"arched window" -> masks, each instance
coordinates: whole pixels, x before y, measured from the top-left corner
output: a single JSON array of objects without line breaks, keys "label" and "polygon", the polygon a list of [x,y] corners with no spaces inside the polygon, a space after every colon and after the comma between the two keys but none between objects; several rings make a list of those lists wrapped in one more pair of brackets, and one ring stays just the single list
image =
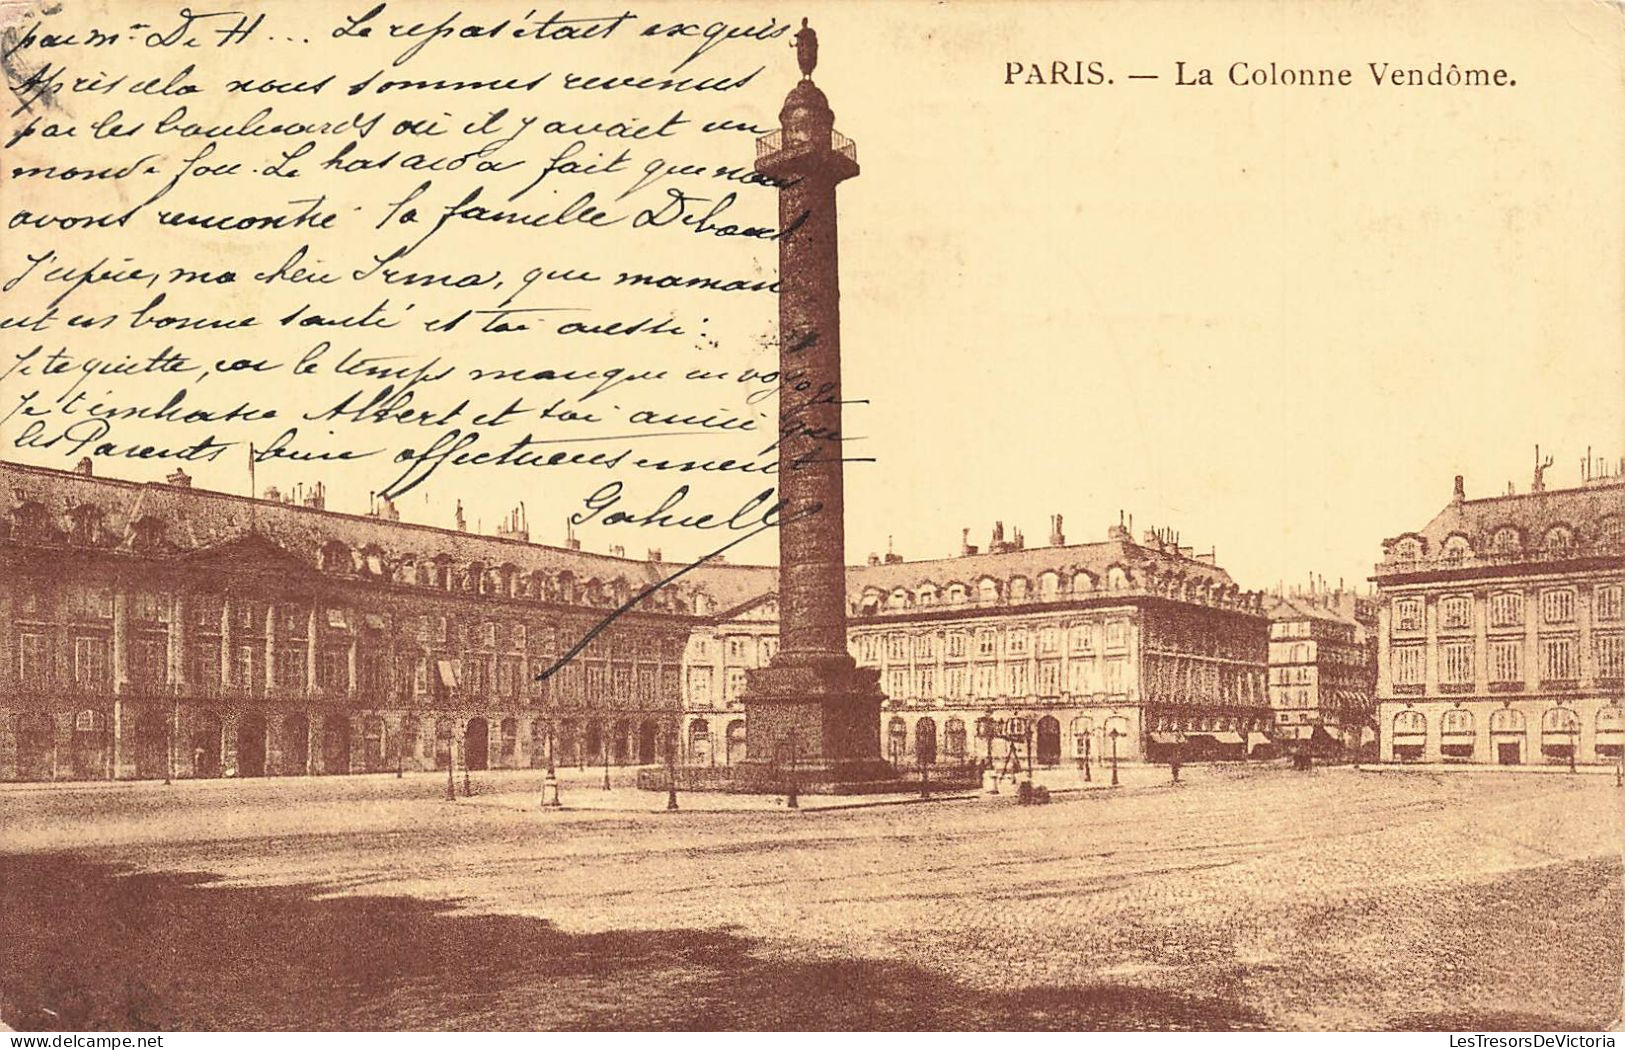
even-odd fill
[{"label": "arched window", "polygon": [[1445,736],[1471,736],[1474,732],[1474,719],[1470,711],[1463,709],[1452,709],[1445,712],[1441,718],[1441,734]]},{"label": "arched window", "polygon": [[1021,576],[1015,576],[1009,582],[1009,596],[1011,601],[1016,602],[1025,601],[1028,591],[1028,582],[1026,578]]},{"label": "arched window", "polygon": [[944,739],[944,751],[947,758],[955,761],[959,761],[965,758],[967,750],[966,728],[963,720],[957,717],[951,717],[945,722]]},{"label": "arched window", "polygon": [[1543,545],[1546,550],[1551,553],[1560,553],[1568,550],[1573,545],[1573,531],[1565,525],[1555,525],[1548,529],[1544,536]]},{"label": "arched window", "polygon": [[1458,534],[1453,534],[1445,540],[1442,549],[1443,556],[1448,560],[1457,561],[1464,559],[1472,555],[1471,544],[1465,536]]},{"label": "arched window", "polygon": [[983,604],[996,604],[999,596],[999,589],[997,581],[988,577],[984,577],[978,583],[978,601]]},{"label": "arched window", "polygon": [[1052,571],[1047,571],[1040,574],[1038,579],[1039,593],[1042,599],[1047,601],[1056,599],[1060,589],[1060,578],[1058,574]]},{"label": "arched window", "polygon": [[1395,715],[1393,724],[1395,740],[1404,737],[1426,737],[1426,718],[1420,711],[1412,710],[1404,710]]},{"label": "arched window", "polygon": [[1395,543],[1393,549],[1393,555],[1395,559],[1405,561],[1419,559],[1422,555],[1422,545],[1419,539],[1412,537],[1406,537]]},{"label": "arched window", "polygon": [[1580,728],[1578,715],[1571,709],[1562,707],[1554,707],[1546,711],[1542,718],[1542,733],[1547,734],[1555,734],[1568,735],[1577,734]]},{"label": "arched window", "polygon": [[1616,516],[1609,516],[1601,519],[1597,523],[1594,543],[1599,546],[1611,548],[1620,546],[1625,543],[1625,524],[1622,524],[1622,519]]},{"label": "arched window", "polygon": [[1491,734],[1523,734],[1526,730],[1526,723],[1523,715],[1519,710],[1508,708],[1504,708],[1493,711],[1491,715],[1489,725]]},{"label": "arched window", "polygon": [[906,749],[907,727],[905,719],[895,716],[889,720],[888,729],[888,744],[887,757],[895,764],[901,764],[907,761]]},{"label": "arched window", "polygon": [[1129,574],[1121,566],[1111,566],[1107,572],[1106,587],[1110,590],[1116,590],[1126,588],[1129,584]]}]

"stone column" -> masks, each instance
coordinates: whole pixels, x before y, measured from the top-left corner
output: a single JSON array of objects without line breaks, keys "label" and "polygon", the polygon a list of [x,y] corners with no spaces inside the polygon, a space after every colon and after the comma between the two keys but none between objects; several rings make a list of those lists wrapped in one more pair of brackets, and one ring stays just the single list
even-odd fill
[{"label": "stone column", "polygon": [[189,677],[187,663],[189,651],[191,603],[188,595],[178,592],[172,598],[170,628],[168,634],[168,648],[169,680],[178,692],[184,693]]},{"label": "stone column", "polygon": [[273,601],[267,604],[265,617],[264,646],[264,687],[269,696],[276,688],[277,603]]},{"label": "stone column", "polygon": [[306,653],[305,690],[308,695],[315,695],[317,691],[317,661],[319,636],[319,612],[322,606],[319,600],[312,604],[308,614],[308,624],[306,644]]},{"label": "stone column", "polygon": [[[347,696],[352,699],[359,697],[361,692],[358,674],[359,668],[359,640],[361,635],[358,611],[352,608],[345,613],[350,633],[347,660],[348,687]],[[377,698],[370,698],[368,703],[374,703]]]},{"label": "stone column", "polygon": [[128,592],[121,586],[115,589],[113,603],[113,680],[115,695],[129,691],[130,681],[129,654],[129,628],[130,616]]},{"label": "stone column", "polygon": [[230,594],[223,595],[220,631],[221,645],[219,675],[223,693],[228,692],[233,684],[233,659],[235,651],[235,627],[233,617],[233,600]]},{"label": "stone column", "polygon": [[779,184],[779,455],[778,490],[780,649],[768,667],[750,671],[745,696],[748,762],[767,778],[777,779],[772,764],[782,751],[794,748],[798,762],[818,779],[850,781],[881,778],[890,774],[881,758],[880,709],[883,698],[875,670],[856,668],[847,646],[839,293],[836,186],[859,173],[853,146],[833,132],[834,117],[825,95],[811,82],[812,49],[802,47],[804,78],[789,93],[780,114],[781,131],[761,141],[756,170]]}]

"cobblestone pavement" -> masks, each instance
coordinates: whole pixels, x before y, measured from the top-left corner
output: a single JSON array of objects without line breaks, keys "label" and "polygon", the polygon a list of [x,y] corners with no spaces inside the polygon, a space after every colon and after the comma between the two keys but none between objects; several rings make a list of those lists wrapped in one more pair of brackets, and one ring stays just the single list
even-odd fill
[{"label": "cobblestone pavement", "polygon": [[[676,813],[622,781],[605,793],[594,770],[565,772],[566,812],[536,812],[539,774],[474,774],[475,796],[449,803],[435,775],[0,790],[0,1019],[14,1027],[339,1028],[1602,1028],[1619,1024],[1625,917],[1621,859],[1625,798],[1611,778],[1188,767],[1178,786],[1158,767],[1124,767],[1124,787],[1058,795],[1050,806],[1019,807],[1010,796],[792,813],[774,799],[736,800],[708,813],[697,795]],[[1056,771],[1053,786],[1081,787],[1075,771]]]}]

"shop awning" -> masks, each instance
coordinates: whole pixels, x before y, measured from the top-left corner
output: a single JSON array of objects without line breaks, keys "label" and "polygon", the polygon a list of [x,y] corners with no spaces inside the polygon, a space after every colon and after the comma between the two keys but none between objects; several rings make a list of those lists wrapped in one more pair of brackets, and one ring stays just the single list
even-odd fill
[{"label": "shop awning", "polygon": [[1247,735],[1247,746],[1250,750],[1257,747],[1264,746],[1270,746],[1273,742],[1269,737],[1262,733],[1256,732],[1249,732]]},{"label": "shop awning", "polygon": [[1152,732],[1149,737],[1153,743],[1171,745],[1181,743],[1181,737],[1179,733],[1165,732]]},{"label": "shop awning", "polygon": [[1245,743],[1240,733],[1234,732],[1221,732],[1215,735],[1215,739],[1220,743],[1227,744],[1240,744]]},{"label": "shop awning", "polygon": [[437,664],[440,681],[445,688],[456,688],[458,684],[458,678],[455,664],[449,660],[438,660]]}]

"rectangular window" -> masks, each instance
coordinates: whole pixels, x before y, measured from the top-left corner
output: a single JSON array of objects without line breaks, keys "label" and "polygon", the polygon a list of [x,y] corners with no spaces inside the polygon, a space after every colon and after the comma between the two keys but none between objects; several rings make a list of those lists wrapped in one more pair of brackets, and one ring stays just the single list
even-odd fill
[{"label": "rectangular window", "polygon": [[946,656],[951,659],[963,659],[967,654],[967,636],[962,633],[952,633],[947,636],[947,643]]},{"label": "rectangular window", "polygon": [[1615,634],[1599,634],[1594,637],[1596,662],[1595,677],[1613,679],[1625,677],[1625,635]]},{"label": "rectangular window", "polygon": [[1444,600],[1441,604],[1441,627],[1448,629],[1463,629],[1471,626],[1471,600],[1464,597],[1452,597]]},{"label": "rectangular window", "polygon": [[306,651],[301,648],[284,648],[277,651],[275,655],[275,680],[278,686],[292,690],[303,690],[306,685]]},{"label": "rectangular window", "polygon": [[949,667],[944,670],[944,693],[947,698],[958,699],[966,696],[966,673],[963,667]]},{"label": "rectangular window", "polygon": [[188,656],[189,662],[187,670],[190,681],[197,684],[212,685],[218,684],[220,680],[221,654],[219,641],[193,641]]},{"label": "rectangular window", "polygon": [[1469,642],[1453,642],[1440,645],[1440,678],[1443,683],[1464,684],[1473,682],[1473,645]]},{"label": "rectangular window", "polygon": [[1522,665],[1523,641],[1497,641],[1490,644],[1491,677],[1493,681],[1502,682],[1521,681],[1525,678]]},{"label": "rectangular window", "polygon": [[1411,645],[1393,648],[1393,679],[1395,684],[1414,685],[1423,683],[1423,666],[1424,650],[1422,646]]},{"label": "rectangular window", "polygon": [[251,688],[262,683],[260,678],[255,676],[255,647],[246,645],[237,647],[234,656],[233,671],[233,684],[238,687]]},{"label": "rectangular window", "polygon": [[1027,663],[1021,663],[1007,664],[1007,680],[1008,684],[1007,695],[1018,697],[1026,696],[1028,692],[1028,672]]},{"label": "rectangular window", "polygon": [[1573,622],[1574,613],[1574,592],[1570,590],[1552,590],[1542,594],[1542,613],[1544,622],[1548,624],[1561,624]]},{"label": "rectangular window", "polygon": [[976,667],[974,681],[974,695],[978,698],[990,698],[997,695],[996,686],[996,668],[991,665],[981,665]]},{"label": "rectangular window", "polygon": [[1521,594],[1508,592],[1492,596],[1490,604],[1491,625],[1495,627],[1514,627],[1523,625],[1523,598]]},{"label": "rectangular window", "polygon": [[1073,660],[1069,665],[1069,673],[1068,690],[1073,696],[1082,696],[1095,692],[1093,678],[1093,661],[1085,661]]},{"label": "rectangular window", "polygon": [[746,676],[743,668],[728,668],[726,682],[726,699],[730,702],[735,702],[742,696],[746,686]]},{"label": "rectangular window", "polygon": [[1007,637],[1007,653],[1011,655],[1026,655],[1028,647],[1028,632],[1024,629],[1017,628],[1009,631]]},{"label": "rectangular window", "polygon": [[1111,621],[1106,624],[1104,644],[1108,650],[1121,649],[1126,645],[1127,637],[1127,624],[1122,621]]},{"label": "rectangular window", "polygon": [[1575,663],[1575,648],[1573,638],[1549,638],[1543,640],[1542,647],[1543,653],[1542,680],[1569,680],[1577,677],[1577,669]]},{"label": "rectangular window", "polygon": [[1052,655],[1060,652],[1060,632],[1058,628],[1052,627],[1041,628],[1039,639],[1039,652],[1043,655]]},{"label": "rectangular window", "polygon": [[886,693],[891,697],[895,699],[908,697],[909,693],[908,685],[909,673],[906,668],[892,668],[888,671]]},{"label": "rectangular window", "polygon": [[135,682],[151,684],[165,682],[168,677],[168,650],[167,639],[163,637],[145,637],[132,640],[129,656],[131,680]]},{"label": "rectangular window", "polygon": [[1070,646],[1073,652],[1087,653],[1093,650],[1093,631],[1091,625],[1085,624],[1076,624],[1070,628]]},{"label": "rectangular window", "polygon": [[105,685],[109,679],[106,640],[98,637],[80,637],[75,639],[74,681],[78,685],[95,687]]},{"label": "rectangular window", "polygon": [[1113,659],[1105,661],[1103,679],[1103,688],[1105,692],[1113,694],[1122,694],[1125,690],[1124,681],[1125,677],[1124,670],[1126,661],[1119,659]]},{"label": "rectangular window", "polygon": [[1058,696],[1060,692],[1060,661],[1048,660],[1040,662],[1038,672],[1038,692],[1040,696],[1051,697]]},{"label": "rectangular window", "polygon": [[1395,625],[1395,630],[1408,631],[1420,630],[1422,626],[1421,602],[1415,599],[1404,599],[1396,602],[1394,607]]},{"label": "rectangular window", "polygon": [[859,638],[859,662],[868,665],[878,664],[880,652],[880,640],[878,635],[864,635]]},{"label": "rectangular window", "polygon": [[997,654],[997,634],[990,630],[982,630],[977,633],[977,648],[979,657],[991,657]]},{"label": "rectangular window", "polygon": [[1622,618],[1622,592],[1623,588],[1619,585],[1598,586],[1595,592],[1595,619],[1601,622],[1616,622]]},{"label": "rectangular window", "polygon": [[748,638],[735,636],[727,638],[726,647],[726,659],[731,662],[742,662],[746,660],[748,649]]},{"label": "rectangular window", "polygon": [[886,641],[886,657],[889,663],[908,662],[910,649],[910,638],[905,635],[888,635]]},{"label": "rectangular window", "polygon": [[934,667],[921,667],[917,672],[917,688],[914,695],[922,698],[931,699],[936,697],[937,693],[935,671]]}]

